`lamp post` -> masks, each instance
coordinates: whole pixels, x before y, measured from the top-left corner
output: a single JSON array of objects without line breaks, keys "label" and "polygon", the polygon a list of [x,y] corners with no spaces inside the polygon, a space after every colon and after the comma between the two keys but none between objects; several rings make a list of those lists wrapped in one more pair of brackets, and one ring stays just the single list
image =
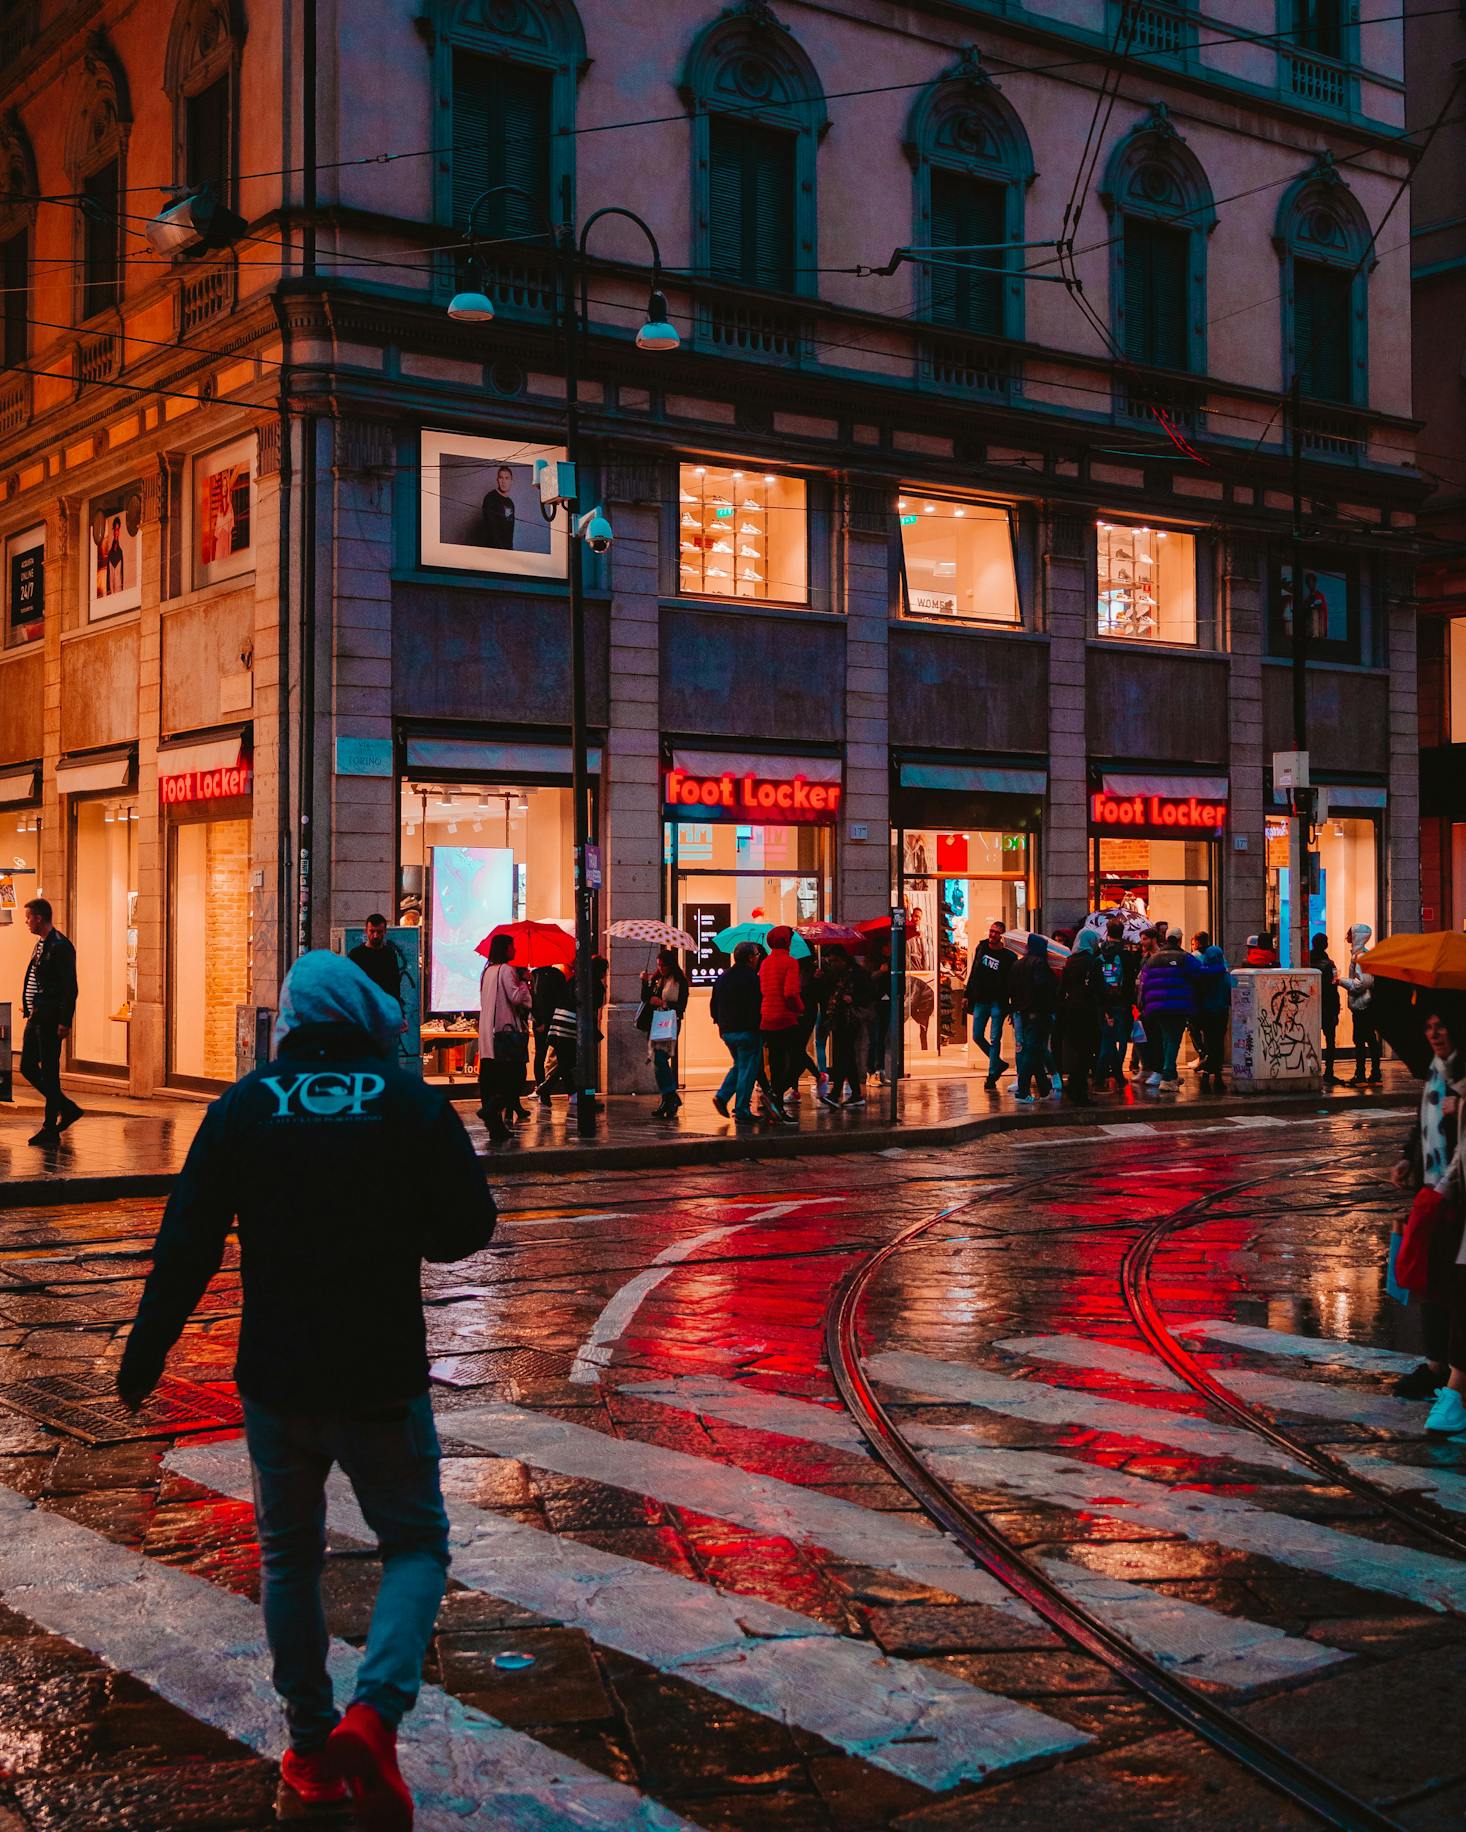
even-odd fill
[{"label": "lamp post", "polygon": [[601,507],[582,508],[580,476],[578,379],[580,343],[587,330],[587,243],[590,231],[603,218],[613,215],[634,223],[646,236],[652,255],[652,285],[646,319],[636,336],[637,348],[653,353],[675,350],[681,341],[669,318],[661,284],[660,249],[653,231],[637,213],[614,205],[593,211],[577,236],[570,217],[568,182],[565,197],[565,222],[555,225],[533,194],[514,184],[500,184],[481,193],[471,205],[465,239],[469,248],[470,284],[449,303],[448,317],[465,322],[490,322],[494,315],[476,229],[479,208],[495,195],[516,195],[541,217],[547,239],[557,256],[556,318],[564,337],[567,478],[540,475],[542,512],[550,520],[563,509],[568,523],[567,573],[571,631],[571,714],[577,1030],[576,1073],[576,1130],[582,1138],[596,1133],[597,1050],[594,994],[592,900],[596,886],[591,880],[583,545],[598,553],[608,552],[615,534]]}]

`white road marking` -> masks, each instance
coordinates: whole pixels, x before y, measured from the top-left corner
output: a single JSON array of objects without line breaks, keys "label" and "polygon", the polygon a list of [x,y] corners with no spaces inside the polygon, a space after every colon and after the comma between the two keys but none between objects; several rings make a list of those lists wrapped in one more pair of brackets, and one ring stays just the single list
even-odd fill
[{"label": "white road marking", "polygon": [[[131,1674],[170,1703],[267,1757],[281,1750],[285,1734],[257,1606],[186,1572],[113,1543],[99,1533],[43,1510],[9,1488],[0,1487],[0,1592],[10,1608],[92,1652],[112,1669]],[[622,1828],[626,1832],[697,1832],[691,1822],[433,1687],[423,1686],[417,1709],[403,1722],[400,1745],[401,1767],[418,1800],[416,1823],[421,1832],[496,1832],[511,1826],[524,1832],[557,1832],[570,1827]],[[338,1698],[349,1697],[360,1654],[342,1642],[332,1642],[330,1668]]]},{"label": "white road marking", "polygon": [[1419,1356],[1358,1344],[1343,1339],[1307,1337],[1269,1328],[1217,1319],[1194,1319],[1180,1323],[1175,1330],[1179,1336],[1196,1336],[1263,1354],[1301,1359],[1327,1366],[1343,1367],[1366,1373],[1391,1377],[1411,1370],[1420,1363]]},{"label": "white road marking", "polygon": [[575,1384],[598,1384],[601,1369],[609,1364],[616,1343],[620,1340],[645,1298],[682,1262],[698,1251],[758,1222],[779,1218],[811,1203],[844,1200],[840,1195],[779,1201],[758,1209],[740,1222],[727,1224],[675,1243],[656,1255],[650,1266],[627,1283],[606,1303],[588,1338],[577,1353],[568,1377]]},{"label": "white road marking", "polygon": [[[1217,1381],[1245,1402],[1256,1401],[1277,1412],[1294,1413],[1331,1422],[1359,1424],[1411,1438],[1422,1437],[1426,1402],[1402,1400],[1353,1387],[1306,1381],[1227,1367],[1213,1371]],[[996,1345],[1006,1353],[1080,1369],[1117,1373],[1155,1387],[1184,1387],[1158,1359],[1108,1343],[1091,1343],[1081,1338],[1056,1336],[1009,1339]]]},{"label": "white road marking", "polygon": [[1226,1122],[1229,1126],[1239,1129],[1275,1128],[1288,1126],[1294,1122],[1284,1117],[1266,1115],[1231,1115]]},{"label": "white road marking", "polygon": [[[875,1645],[843,1637],[830,1627],[786,1608],[721,1592],[705,1584],[485,1512],[470,1502],[476,1471],[450,1462],[443,1470],[452,1531],[452,1575],[460,1582],[587,1632],[594,1640],[768,1717],[810,1731],[838,1748],[933,1790],[943,1790],[1007,1766],[1075,1749],[1091,1740],[1086,1733],[916,1662],[887,1659]],[[224,1494],[247,1498],[251,1489],[243,1440],[170,1452],[167,1466]],[[333,1530],[370,1543],[373,1538],[344,1482],[336,1476],[329,1489],[328,1520]]]},{"label": "white road marking", "polygon": [[1127,1123],[1102,1123],[1094,1129],[1106,1135],[1118,1137],[1133,1136],[1137,1134],[1146,1135],[1159,1135],[1162,1129],[1148,1122],[1131,1122]]},{"label": "white road marking", "polygon": [[[766,1529],[817,1542],[838,1553],[936,1587],[968,1601],[996,1606],[1028,1619],[1028,1611],[946,1540],[917,1519],[856,1509],[865,1518],[857,1527],[831,1511],[852,1506],[803,1490],[792,1501],[782,1492],[789,1486],[735,1469],[723,1471],[719,1495],[703,1474],[689,1494],[681,1465],[702,1460],[637,1444],[605,1480],[747,1525],[766,1518]],[[1062,1558],[1045,1558],[1040,1561],[1067,1594],[1095,1609],[1131,1642],[1185,1676],[1244,1692],[1348,1658],[1334,1649],[1289,1636],[1281,1629],[1222,1614],[1119,1579],[1101,1578]],[[861,1454],[869,1451],[855,1424],[842,1412],[709,1377],[633,1384],[621,1391],[701,1415]],[[917,1436],[917,1443],[961,1441],[961,1433],[934,1428]],[[578,1430],[560,1442],[559,1456],[569,1462],[581,1448]],[[779,1513],[762,1517],[760,1503],[773,1487]],[[752,1521],[739,1511],[750,1505]],[[608,1461],[597,1453],[597,1469]]]},{"label": "white road marking", "polygon": [[1004,1353],[1017,1357],[1043,1360],[1059,1365],[1089,1371],[1109,1373],[1149,1386],[1177,1391],[1190,1391],[1188,1387],[1156,1357],[1121,1345],[1066,1336],[1011,1338],[999,1340],[994,1346]]},{"label": "white road marking", "polygon": [[632,1218],[629,1212],[597,1212],[593,1213],[557,1214],[538,1216],[518,1216],[511,1214],[500,1217],[503,1224],[523,1227],[530,1226],[567,1225],[586,1222],[605,1222]]},{"label": "white road marking", "polygon": [[[1057,1427],[1079,1427],[1148,1441],[1207,1458],[1226,1458],[1256,1466],[1307,1474],[1306,1466],[1244,1427],[1213,1423],[1203,1417],[1133,1404],[1083,1390],[1056,1387],[1037,1380],[1019,1380],[976,1367],[897,1350],[877,1355],[867,1361],[868,1371],[885,1384],[938,1401],[977,1406],[989,1411]],[[915,1426],[902,1422],[907,1435],[924,1447],[940,1448],[964,1428]]]}]

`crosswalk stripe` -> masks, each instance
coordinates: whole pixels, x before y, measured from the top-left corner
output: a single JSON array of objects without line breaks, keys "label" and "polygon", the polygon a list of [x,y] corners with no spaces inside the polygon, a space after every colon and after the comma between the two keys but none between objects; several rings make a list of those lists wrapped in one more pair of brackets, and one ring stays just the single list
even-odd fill
[{"label": "crosswalk stripe", "polygon": [[[843,1750],[935,1791],[1011,1766],[1074,1749],[1092,1740],[1082,1731],[920,1663],[889,1660],[872,1644],[840,1636],[833,1628],[781,1606],[720,1592],[708,1585],[485,1512],[471,1502],[475,1471],[448,1463],[444,1469],[445,1496],[452,1526],[452,1575],[460,1582],[584,1631],[598,1642],[766,1716],[808,1730]],[[170,1452],[168,1467],[221,1493],[247,1499],[251,1486],[242,1440]],[[373,1538],[345,1484],[333,1477],[327,1516],[333,1530],[370,1543]]]},{"label": "crosswalk stripe", "polygon": [[[1100,1577],[1060,1557],[1039,1560],[1069,1596],[1096,1609],[1131,1641],[1185,1676],[1244,1692],[1335,1663],[1347,1657],[1321,1644],[1289,1637],[1284,1631],[1162,1595],[1141,1585]],[[847,1416],[810,1402],[786,1399],[708,1376],[673,1381],[637,1383],[621,1389],[630,1395],[748,1427],[866,1455],[868,1446]],[[873,1518],[880,1554],[845,1553],[980,1604],[1006,1598],[1008,1612],[1029,1617],[996,1583],[925,1525],[883,1512]],[[696,1506],[721,1518],[738,1519],[739,1496],[751,1483],[770,1484],[773,1480],[733,1470],[737,1486],[719,1498],[707,1495],[705,1481],[697,1491],[704,1499],[691,1500],[674,1479],[677,1467],[662,1460],[681,1454],[660,1451],[657,1458],[624,1465],[605,1479],[650,1493],[674,1505]],[[803,1505],[780,1498],[781,1515],[829,1550],[842,1551],[827,1514],[806,1514],[810,1500],[830,1501],[806,1495]],[[961,1433],[936,1428],[912,1434],[918,1444],[961,1442]],[[939,1562],[931,1562],[934,1547],[943,1548]],[[962,1569],[950,1569],[954,1554]],[[861,1545],[871,1529],[862,1527]]]},{"label": "crosswalk stripe", "polygon": [[1195,1336],[1263,1354],[1300,1359],[1327,1366],[1337,1366],[1378,1375],[1396,1375],[1410,1371],[1419,1364],[1420,1356],[1358,1344],[1343,1339],[1307,1337],[1278,1330],[1219,1319],[1193,1319],[1177,1325],[1177,1335]]},{"label": "crosswalk stripe", "polygon": [[[1230,1368],[1217,1371],[1217,1380],[1243,1401],[1256,1401],[1276,1411],[1294,1413],[1331,1422],[1363,1425],[1418,1439],[1423,1430],[1424,1414],[1421,1402],[1404,1400],[1355,1388]],[[1176,1387],[1183,1385],[1158,1359],[1108,1343],[1091,1343],[1081,1338],[1061,1336],[1009,1339],[996,1345],[1006,1353],[1074,1368],[1125,1374],[1152,1386]]]},{"label": "crosswalk stripe", "polygon": [[[1060,1427],[1080,1426],[1152,1442],[1205,1457],[1221,1458],[1298,1473],[1305,1468],[1283,1451],[1250,1431],[1186,1414],[1128,1403],[1082,1390],[1063,1389],[1038,1381],[1017,1380],[982,1369],[909,1352],[893,1351],[870,1357],[867,1368],[879,1381],[934,1400],[977,1406],[1004,1415]],[[911,1439],[925,1447],[940,1448],[955,1436],[951,1427],[920,1428],[902,1425]]]},{"label": "crosswalk stripe", "polygon": [[[11,1609],[88,1650],[110,1667],[130,1674],[181,1710],[266,1756],[282,1748],[285,1733],[258,1610],[252,1603],[185,1572],[113,1543],[96,1531],[44,1510],[8,1487],[0,1487],[0,1592]],[[527,1832],[557,1832],[570,1827],[616,1828],[624,1832],[698,1832],[693,1824],[643,1796],[452,1698],[438,1687],[424,1685],[417,1709],[403,1722],[400,1745],[401,1767],[418,1800],[418,1832],[495,1832],[508,1825]],[[343,1642],[332,1642],[330,1666],[337,1697],[348,1696],[361,1655]]]},{"label": "crosswalk stripe", "polygon": [[[1375,1541],[1259,1507],[1253,1503],[1188,1487],[1172,1492],[1146,1479],[1038,1450],[1017,1450],[973,1444],[926,1453],[937,1473],[967,1484],[1005,1490],[1070,1509],[1149,1526],[1196,1541],[1209,1541],[1370,1590],[1404,1597],[1433,1610],[1466,1613],[1466,1567],[1440,1556]],[[820,1442],[832,1442],[827,1421],[848,1425],[823,1408],[780,1399],[773,1415],[784,1422],[764,1427]],[[690,1392],[711,1383],[675,1382],[683,1406],[691,1406]],[[638,1383],[624,1390],[652,1398],[657,1383]],[[737,1422],[752,1422],[745,1408]],[[697,1406],[715,1410],[700,1398]]]},{"label": "crosswalk stripe", "polygon": [[1086,1371],[1109,1373],[1149,1386],[1176,1391],[1189,1391],[1185,1383],[1176,1376],[1155,1356],[1112,1343],[1065,1336],[1002,1338],[994,1346],[1003,1353],[1016,1357],[1037,1359]]}]

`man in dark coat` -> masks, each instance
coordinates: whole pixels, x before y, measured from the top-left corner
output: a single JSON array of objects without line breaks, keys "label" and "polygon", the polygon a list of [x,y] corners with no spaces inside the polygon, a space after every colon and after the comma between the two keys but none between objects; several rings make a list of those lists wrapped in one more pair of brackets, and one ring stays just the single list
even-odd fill
[{"label": "man in dark coat", "polygon": [[[165,1211],[146,1284],[117,1375],[118,1394],[130,1408],[141,1406],[222,1259],[230,1226],[237,1221],[243,1305],[235,1377],[243,1404],[261,1553],[261,1604],[291,1742],[281,1764],[280,1816],[291,1818],[351,1797],[362,1825],[393,1832],[411,1827],[412,1803],[394,1754],[397,1724],[415,1702],[448,1568],[448,1523],[441,1496],[420,1285],[422,1261],[451,1262],[483,1249],[492,1236],[496,1210],[465,1129],[445,1097],[396,1065],[399,1009],[353,965],[326,950],[300,956],[282,985],[275,1060],[245,1077],[208,1108]],[[351,1705],[339,1720],[326,1665],[329,1643],[319,1592],[325,1549],[325,1483],[339,1462],[381,1547],[382,1577]]]},{"label": "man in dark coat", "polygon": [[966,989],[966,998],[973,1025],[973,1040],[989,1059],[985,1085],[990,1089],[996,1086],[997,1078],[1008,1065],[1001,1055],[1003,1028],[1010,1011],[1009,982],[1015,958],[1004,944],[1004,923],[996,919],[990,923],[987,936],[974,951]]},{"label": "man in dark coat", "polygon": [[42,897],[27,902],[24,912],[28,930],[38,938],[26,970],[22,995],[24,1024],[20,1071],[44,1098],[43,1126],[28,1142],[43,1147],[57,1144],[61,1133],[83,1115],[81,1107],[62,1093],[60,1078],[61,1047],[71,1033],[78,993],[76,953],[72,944],[52,923],[52,905]]}]

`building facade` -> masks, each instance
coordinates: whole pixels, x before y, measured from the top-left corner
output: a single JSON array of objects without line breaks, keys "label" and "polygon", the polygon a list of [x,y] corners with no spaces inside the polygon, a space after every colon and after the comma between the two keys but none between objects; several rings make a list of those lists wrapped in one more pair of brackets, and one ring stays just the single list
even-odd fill
[{"label": "building facade", "polygon": [[1466,928],[1466,377],[1463,373],[1461,325],[1466,319],[1466,135],[1456,86],[1458,69],[1466,53],[1466,21],[1458,14],[1438,13],[1422,3],[1407,14],[1407,66],[1412,127],[1442,121],[1431,156],[1421,162],[1412,182],[1413,319],[1420,469],[1433,488],[1420,510],[1418,566],[1423,920],[1425,928]]},{"label": "building facade", "polygon": [[[991,918],[1048,929],[1126,900],[1233,948],[1291,910],[1286,805],[1271,783],[1271,753],[1290,748],[1294,497],[1304,526],[1308,748],[1330,802],[1309,916],[1338,942],[1347,923],[1416,927],[1420,908],[1415,617],[1407,553],[1420,488],[1411,415],[1408,252],[1377,235],[1408,176],[1399,23],[1358,24],[1324,0],[1272,12],[1110,0],[1032,5],[683,5],[648,35],[572,0],[115,4],[9,6],[0,117],[6,368],[0,375],[0,529],[6,577],[0,676],[0,811],[17,901],[41,886],[78,942],[84,987],[71,1068],[132,1087],[207,1087],[233,1074],[290,958],[378,910],[422,924],[425,1005],[447,1015],[476,1003],[476,940],[495,919],[572,917],[570,635],[564,522],[540,515],[533,464],[566,454],[566,317],[544,225],[586,225],[577,359],[581,504],[604,504],[615,541],[585,562],[592,819],[603,863],[595,923],[660,915],[707,937],[727,921],[908,916],[908,1065],[962,1064],[965,958]],[[607,1085],[642,1085],[645,1047],[630,1022],[644,949],[612,942]],[[146,238],[169,184],[228,206],[248,227],[160,254]],[[637,348],[651,274],[647,237],[655,233],[677,350]],[[718,1056],[698,989],[683,1058],[694,1075]],[[25,943],[0,925],[0,998],[18,999]],[[462,286],[491,295],[492,322],[450,322],[445,306]]]}]

